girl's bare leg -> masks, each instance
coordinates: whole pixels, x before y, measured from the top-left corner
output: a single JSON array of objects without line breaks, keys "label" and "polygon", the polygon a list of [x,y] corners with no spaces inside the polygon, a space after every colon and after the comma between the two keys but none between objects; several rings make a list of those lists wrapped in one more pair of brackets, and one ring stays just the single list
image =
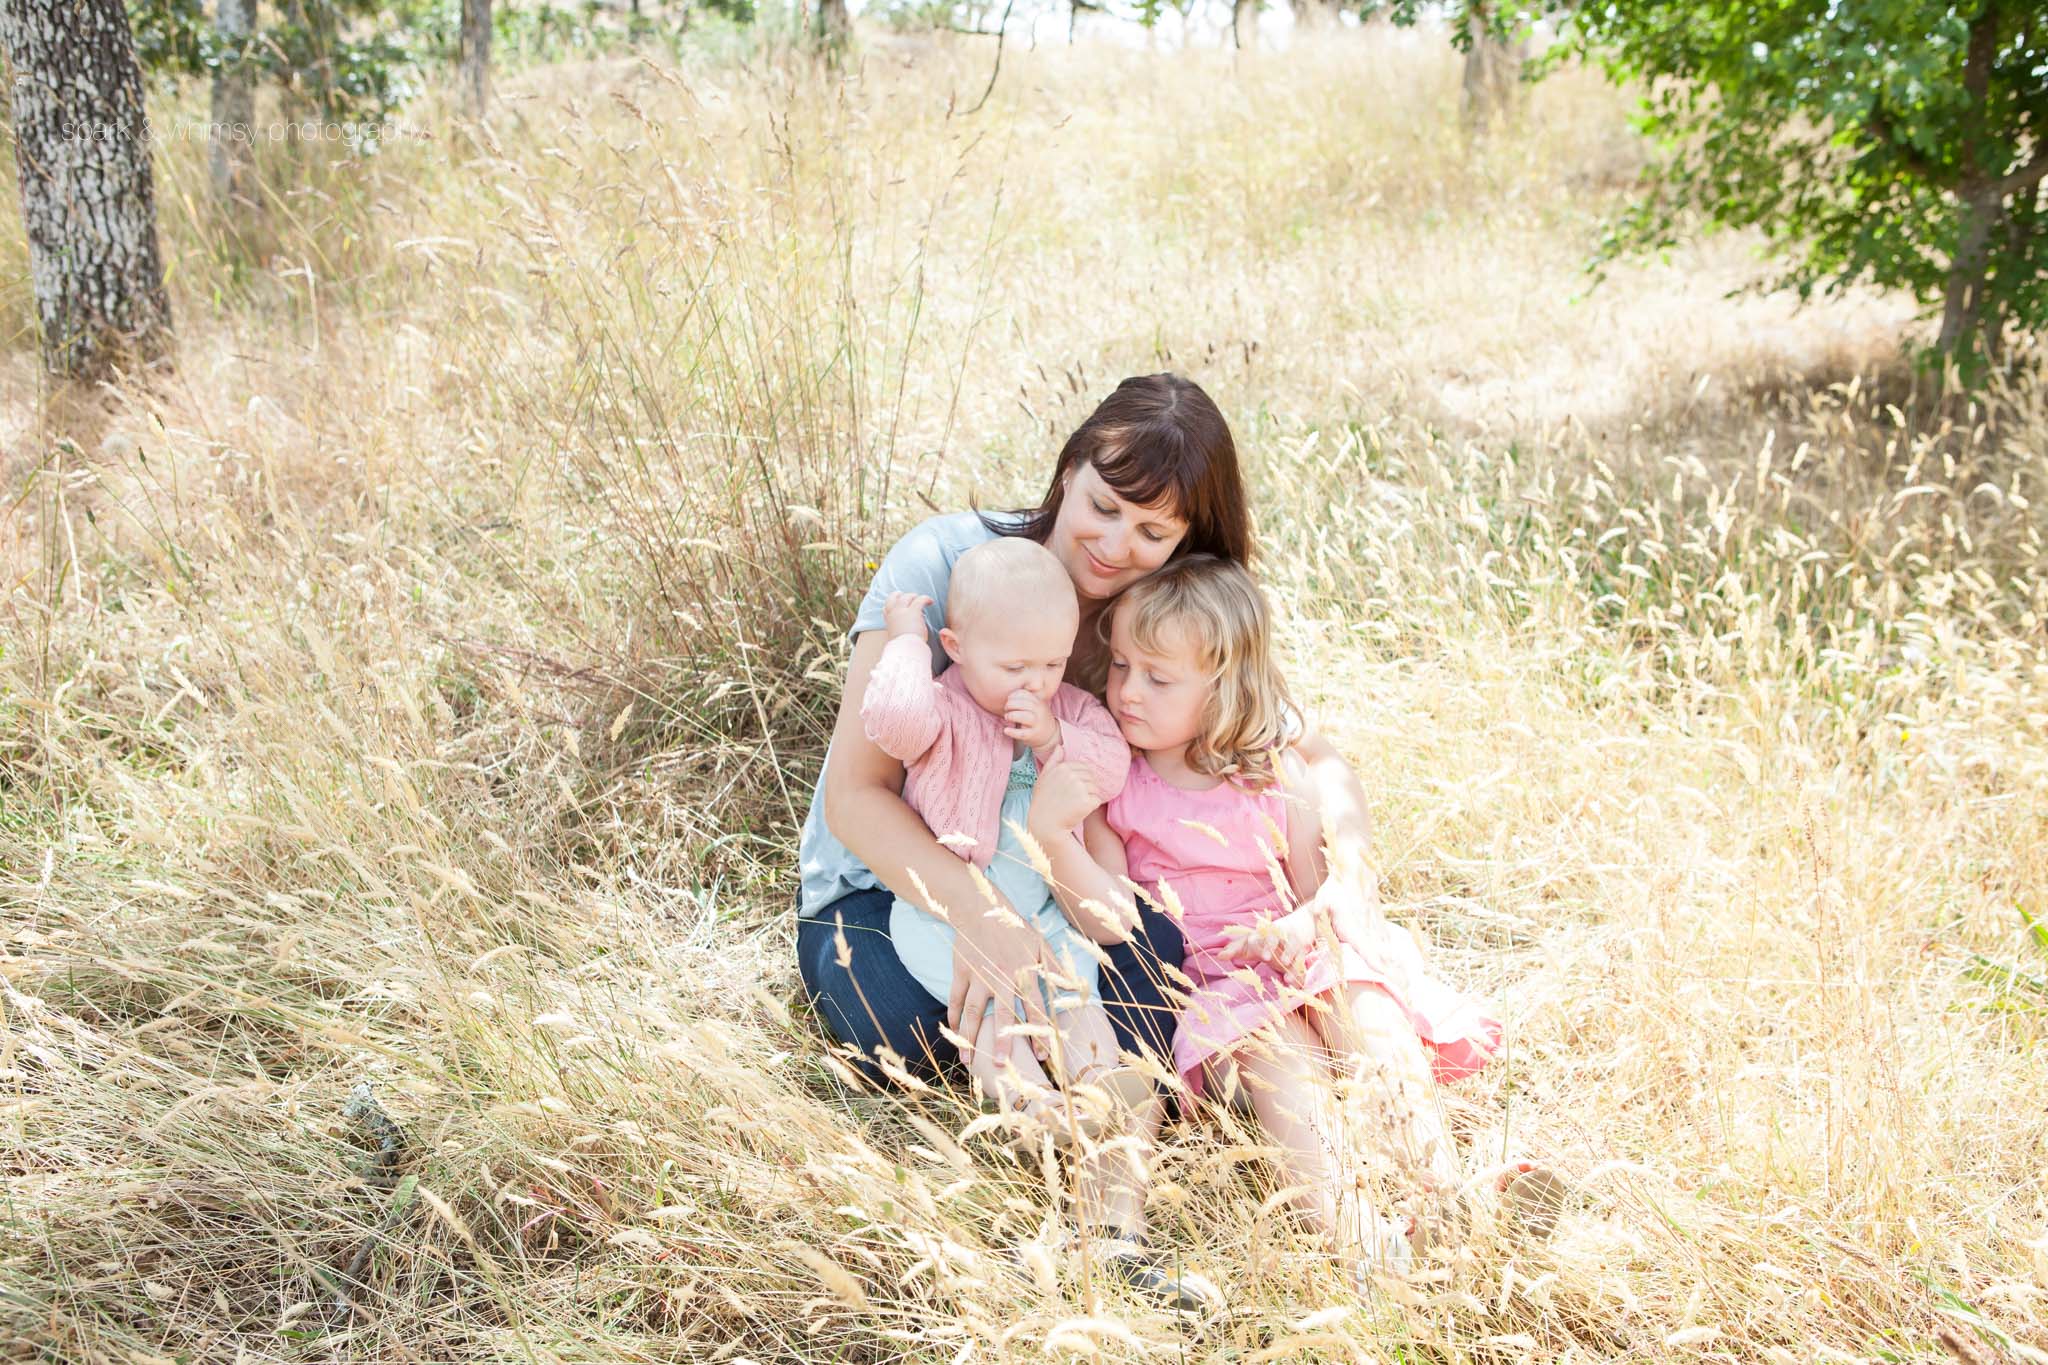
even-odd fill
[{"label": "girl's bare leg", "polygon": [[1455,1146],[1449,1135],[1425,1050],[1403,1008],[1384,991],[1370,985],[1348,984],[1325,999],[1331,1008],[1322,1015],[1322,1027],[1339,1071],[1359,1091],[1364,1137],[1377,1156],[1427,1189],[1446,1195],[1457,1188],[1461,1179]]},{"label": "girl's bare leg", "polygon": [[1307,1187],[1296,1199],[1297,1207],[1345,1253],[1365,1256],[1377,1243],[1377,1223],[1361,1185],[1360,1153],[1354,1149],[1337,1105],[1326,1047],[1317,1029],[1298,1012],[1280,1020],[1270,1032],[1239,1047],[1231,1054],[1258,1118],[1270,1140],[1281,1149],[1282,1174],[1290,1185]]}]

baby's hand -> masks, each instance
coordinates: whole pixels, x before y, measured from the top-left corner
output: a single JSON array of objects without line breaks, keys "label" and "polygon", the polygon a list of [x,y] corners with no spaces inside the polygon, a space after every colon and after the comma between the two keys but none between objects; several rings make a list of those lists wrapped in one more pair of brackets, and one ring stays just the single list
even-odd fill
[{"label": "baby's hand", "polygon": [[883,612],[888,638],[893,639],[909,636],[922,640],[928,638],[928,631],[924,610],[934,602],[930,596],[901,592],[891,592],[885,602]]},{"label": "baby's hand", "polygon": [[1024,743],[1035,751],[1044,749],[1057,742],[1059,735],[1058,722],[1047,703],[1021,687],[1009,694],[1003,715],[1005,735]]},{"label": "baby's hand", "polygon": [[1098,790],[1095,775],[1082,764],[1068,762],[1053,762],[1039,774],[1033,792],[1028,819],[1031,827],[1042,835],[1071,832],[1103,803],[1104,795]]}]

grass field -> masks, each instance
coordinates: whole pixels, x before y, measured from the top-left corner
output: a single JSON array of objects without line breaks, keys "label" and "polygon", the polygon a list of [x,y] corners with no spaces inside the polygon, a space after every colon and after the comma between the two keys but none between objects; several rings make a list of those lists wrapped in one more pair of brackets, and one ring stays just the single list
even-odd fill
[{"label": "grass field", "polygon": [[[1620,95],[1571,72],[1536,90],[1520,127],[1469,147],[1457,129],[1455,56],[1434,35],[1381,31],[1286,54],[1011,48],[985,109],[988,45],[874,37],[843,80],[779,55],[679,67],[621,55],[506,74],[487,131],[424,99],[378,157],[265,146],[266,202],[236,237],[206,208],[203,142],[165,143],[158,189],[181,343],[174,375],[52,396],[37,375],[17,204],[0,207],[0,648],[0,1356],[27,1361],[1254,1360],[2048,1360],[2048,574],[2048,396],[2033,382],[1939,404],[1897,359],[1913,310],[1895,298],[1728,295],[1762,276],[1751,240],[1724,237],[1589,286],[1579,267],[1641,160]],[[1228,1319],[1191,1329],[1086,1276],[1025,1286],[992,1253],[1045,1217],[1043,1180],[957,1133],[973,1115],[941,1093],[888,1100],[850,1085],[801,1007],[792,958],[793,841],[836,698],[843,626],[880,550],[928,510],[1034,500],[1060,439],[1121,376],[1171,367],[1199,379],[1230,415],[1255,485],[1264,579],[1283,610],[1291,678],[1372,794],[1384,897],[1510,1024],[1509,1056],[1458,1090],[1479,1162],[1513,1149],[1550,1154],[1589,1194],[1547,1248],[1480,1240],[1432,1278],[1360,1299],[1275,1208],[1253,1136],[1227,1115],[1171,1131],[1157,1168],[1156,1233],[1229,1293]],[[349,1095],[364,1082],[403,1130],[390,1166]],[[204,117],[198,90],[160,116]]]}]

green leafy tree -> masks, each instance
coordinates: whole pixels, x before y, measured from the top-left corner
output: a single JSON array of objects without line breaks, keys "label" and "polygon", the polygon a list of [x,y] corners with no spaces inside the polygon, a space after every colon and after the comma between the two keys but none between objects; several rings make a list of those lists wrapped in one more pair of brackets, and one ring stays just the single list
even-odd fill
[{"label": "green leafy tree", "polygon": [[1903,0],[1756,0],[1737,6],[1711,0],[1609,0],[1571,15],[1564,49],[1599,61],[1613,78],[1645,84],[1640,124],[1663,148],[1639,199],[1603,242],[1602,257],[1671,245],[1696,222],[1761,229],[1788,266],[1780,281],[1806,295],[1863,282],[1910,292],[1941,319],[1935,350],[1974,378],[1997,360],[2010,327],[2036,329],[2048,318],[2041,184],[2048,171],[2048,17],[2037,4],[1940,5]]},{"label": "green leafy tree", "polygon": [[419,67],[452,51],[440,27],[426,21],[434,7],[418,1],[393,7],[364,0],[287,0],[251,7],[265,22],[225,38],[200,0],[130,0],[128,8],[141,67],[147,73],[217,77],[224,67],[270,78],[285,90],[285,112],[295,118],[316,115],[329,121],[369,122],[390,117],[417,88]]}]

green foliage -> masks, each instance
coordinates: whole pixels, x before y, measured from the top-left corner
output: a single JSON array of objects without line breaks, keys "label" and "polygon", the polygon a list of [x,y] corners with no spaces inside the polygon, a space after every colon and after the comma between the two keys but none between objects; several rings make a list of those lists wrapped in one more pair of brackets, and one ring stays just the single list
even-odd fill
[{"label": "green foliage", "polygon": [[[1556,18],[1564,37],[1529,74],[1536,77],[1570,56],[1594,61],[1617,83],[1637,82],[1645,91],[1636,124],[1661,152],[1633,204],[1608,227],[1593,264],[1671,247],[1700,225],[1759,229],[1784,267],[1766,286],[1794,288],[1802,298],[1863,283],[1908,292],[1942,319],[1935,358],[1955,361],[1966,379],[1979,379],[1999,356],[2008,324],[2036,330],[2048,319],[2048,249],[2039,194],[2048,158],[2041,139],[2048,116],[2048,26],[2036,7],[2006,4],[1930,5],[1908,0],[1766,0],[1734,7],[1707,0],[1622,0],[1576,7],[1559,0],[1512,8],[1480,0],[1455,0],[1440,11],[1461,49],[1483,28],[1511,40],[1542,15]],[[1358,10],[1411,25],[1424,14],[1420,0],[1362,0]]]},{"label": "green foliage", "polygon": [[[461,0],[405,0],[393,5],[366,0],[286,0],[259,8],[262,24],[240,54],[226,50],[214,28],[208,0],[131,0],[129,10],[140,62],[146,73],[202,77],[239,58],[288,91],[299,110],[316,111],[329,120],[387,120],[419,90],[423,70],[453,62],[459,49]],[[737,25],[753,22],[755,0],[701,0],[685,5],[647,5],[645,14],[629,16],[590,4],[558,5],[544,2],[535,6],[495,5],[493,15],[493,62],[545,61],[600,51],[646,36],[679,37],[699,14],[712,14]]]},{"label": "green foliage", "polygon": [[2007,320],[2032,329],[2048,319],[2038,188],[2048,163],[2038,148],[2048,108],[2048,34],[2037,11],[1996,4],[1933,6],[1902,0],[1769,0],[1736,8],[1690,0],[1621,0],[1573,13],[1561,51],[1592,57],[1614,78],[1645,83],[1639,126],[1664,150],[1639,199],[1602,241],[1601,259],[1673,245],[1701,214],[1713,225],[1760,228],[1787,266],[1778,281],[1807,295],[1863,282],[1906,291],[1944,313],[1939,348],[1975,375],[1996,355]]},{"label": "green foliage", "polygon": [[259,19],[266,19],[239,52],[229,49],[215,31],[209,5],[202,0],[131,0],[129,11],[140,63],[146,73],[176,76],[209,76],[225,64],[244,60],[264,79],[275,81],[291,93],[292,113],[317,112],[326,119],[368,121],[388,118],[417,91],[419,66],[452,58],[451,32],[430,21],[434,3],[375,4],[368,0],[296,0],[259,7]]}]

